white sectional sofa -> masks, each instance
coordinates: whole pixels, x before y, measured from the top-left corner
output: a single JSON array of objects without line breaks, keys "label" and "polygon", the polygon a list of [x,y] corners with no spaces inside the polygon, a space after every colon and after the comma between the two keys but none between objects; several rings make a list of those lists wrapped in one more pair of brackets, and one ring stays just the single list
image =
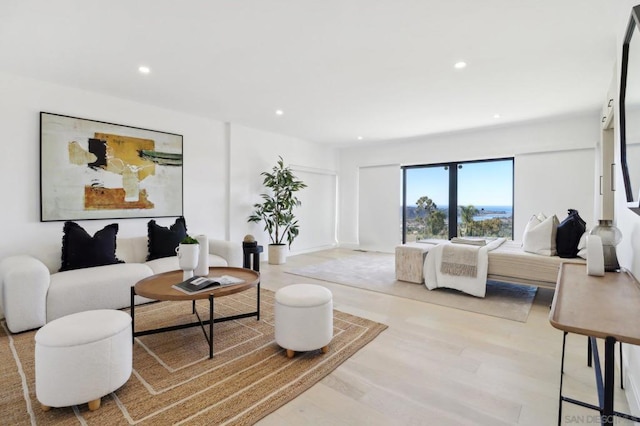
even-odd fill
[{"label": "white sectional sofa", "polygon": [[[130,287],[143,278],[159,273],[179,269],[177,256],[168,257],[146,261],[148,248],[146,235],[145,237],[117,238],[116,256],[125,263],[113,264],[59,272],[61,264],[60,244],[43,245],[39,250],[39,255],[19,255],[7,257],[0,262],[0,304],[10,331],[15,333],[40,327],[57,318],[73,313],[96,309],[118,309],[130,306]],[[209,266],[234,266],[241,267],[243,263],[243,253],[242,244],[209,239]],[[136,296],[135,304],[150,302],[151,300]]]}]

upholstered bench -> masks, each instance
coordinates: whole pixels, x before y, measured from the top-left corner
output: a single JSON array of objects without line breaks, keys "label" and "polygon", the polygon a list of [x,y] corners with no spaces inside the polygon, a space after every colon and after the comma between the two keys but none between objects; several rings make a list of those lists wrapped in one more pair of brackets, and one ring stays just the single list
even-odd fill
[{"label": "upholstered bench", "polygon": [[407,243],[402,245],[396,246],[395,251],[395,271],[397,280],[406,281],[420,284],[424,282],[423,267],[424,269],[424,261],[429,249],[434,246],[433,244],[421,243]]},{"label": "upholstered bench", "polygon": [[294,284],[279,289],[275,295],[275,337],[276,343],[285,349],[288,357],[293,357],[296,351],[309,351],[319,349],[325,354],[328,350],[328,346],[333,336],[333,308],[331,291],[324,287],[312,284]]},{"label": "upholstered bench", "polygon": [[62,317],[48,323],[37,331],[35,338],[35,356],[36,396],[45,411],[53,407],[63,407],[87,403],[92,411],[100,407],[101,398],[121,387],[130,377],[132,370],[132,341],[131,318],[129,314],[116,310],[94,310],[77,313]]}]

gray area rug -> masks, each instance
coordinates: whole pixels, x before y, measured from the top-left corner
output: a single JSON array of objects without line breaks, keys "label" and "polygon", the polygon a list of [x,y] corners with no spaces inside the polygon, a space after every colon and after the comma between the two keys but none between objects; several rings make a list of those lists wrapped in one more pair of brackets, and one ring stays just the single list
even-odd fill
[{"label": "gray area rug", "polygon": [[537,292],[537,287],[491,281],[487,281],[487,289],[485,298],[479,298],[454,290],[442,288],[430,291],[424,284],[417,284],[395,280],[395,258],[393,254],[354,251],[352,255],[327,261],[318,264],[288,269],[287,273],[379,292],[449,307],[521,322],[526,322],[533,301]]}]

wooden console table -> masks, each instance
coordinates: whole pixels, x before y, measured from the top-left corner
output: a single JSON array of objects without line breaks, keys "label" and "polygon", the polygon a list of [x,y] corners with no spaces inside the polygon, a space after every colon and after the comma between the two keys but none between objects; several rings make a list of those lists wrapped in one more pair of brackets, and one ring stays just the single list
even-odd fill
[{"label": "wooden console table", "polygon": [[[568,402],[599,411],[601,416],[601,425],[613,425],[615,416],[637,421],[640,419],[631,415],[614,411],[614,346],[616,342],[640,345],[640,284],[628,271],[616,272],[606,272],[604,277],[588,276],[584,264],[563,263],[560,268],[549,319],[552,326],[563,331],[563,348],[562,352],[558,423],[561,424],[562,402]],[[566,336],[569,332],[588,336],[591,343],[599,402],[597,406],[563,396],[562,391],[564,359]],[[597,337],[605,340],[604,379],[603,380],[596,341]]]}]

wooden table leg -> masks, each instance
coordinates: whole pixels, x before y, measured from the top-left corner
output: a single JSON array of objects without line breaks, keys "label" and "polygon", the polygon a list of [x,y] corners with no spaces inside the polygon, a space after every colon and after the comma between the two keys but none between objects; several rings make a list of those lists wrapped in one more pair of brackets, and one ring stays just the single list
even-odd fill
[{"label": "wooden table leg", "polygon": [[100,408],[101,400],[101,398],[98,398],[98,399],[90,401],[88,404],[89,409],[90,411],[94,411]]}]

